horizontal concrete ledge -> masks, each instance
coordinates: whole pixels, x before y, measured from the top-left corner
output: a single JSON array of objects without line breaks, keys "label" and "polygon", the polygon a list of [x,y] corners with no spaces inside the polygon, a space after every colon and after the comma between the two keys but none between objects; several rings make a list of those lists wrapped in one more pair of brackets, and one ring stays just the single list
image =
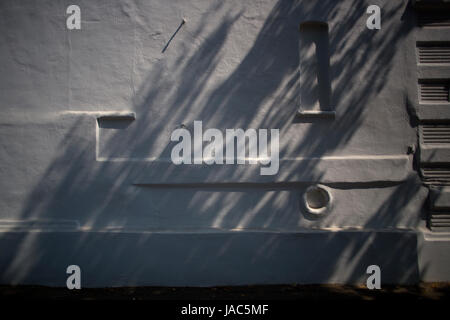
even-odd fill
[{"label": "horizontal concrete ledge", "polygon": [[33,222],[23,221],[0,220],[0,234],[9,233],[67,233],[67,232],[80,234],[99,233],[143,234],[224,234],[247,233],[285,234],[319,233],[348,232],[367,232],[390,233],[394,232],[405,233],[415,233],[419,229],[397,228],[381,228],[377,229],[358,227],[341,227],[319,228],[274,229],[270,228],[253,229],[251,228],[234,228],[230,229],[213,227],[207,228],[185,228],[175,229],[143,227],[105,227],[101,228],[95,227],[81,227],[78,222],[65,225],[56,221],[52,222],[31,221]]},{"label": "horizontal concrete ledge", "polygon": [[437,121],[446,120],[450,120],[450,103],[446,103],[442,104],[419,104],[417,108],[417,112],[419,119],[424,121],[431,120],[439,120]]},{"label": "horizontal concrete ledge", "polygon": [[[67,266],[75,264],[81,267],[82,287],[139,286],[151,285],[172,286],[199,286],[303,283],[365,283],[367,277],[366,270],[369,265],[377,264],[382,269],[382,283],[416,283],[421,280],[420,251],[418,245],[418,234],[414,232],[372,232],[358,231],[284,233],[264,232],[188,233],[164,233],[142,234],[72,232],[68,233],[28,233],[12,232],[0,234],[0,284],[23,284],[65,286]],[[442,248],[430,254],[430,258],[449,249],[449,242],[437,242]],[[432,274],[441,279],[449,276],[444,273]]]},{"label": "horizontal concrete ledge", "polygon": [[[145,162],[134,167],[132,184],[160,184],[183,183],[256,183],[297,182],[314,183],[318,182],[325,183],[358,183],[362,181],[367,182],[399,182],[404,181],[412,171],[412,158],[406,155],[397,156],[361,156],[285,159],[280,160],[278,173],[274,175],[261,175],[260,170],[263,166],[257,165],[175,165],[170,162]],[[110,162],[107,166],[122,166],[121,162]]]},{"label": "horizontal concrete ledge", "polygon": [[298,110],[297,112],[297,116],[303,118],[319,118],[334,119],[336,116],[336,112],[334,111],[311,110]]},{"label": "horizontal concrete ledge", "polygon": [[0,123],[11,124],[36,123],[40,124],[53,123],[60,120],[59,117],[86,117],[96,119],[123,119],[136,120],[136,113],[132,111],[128,110],[118,111],[95,111],[73,110],[64,110],[66,111],[54,112],[28,113],[24,114],[18,113],[20,114],[9,113],[5,115],[1,120],[0,118]]},{"label": "horizontal concrete ledge", "polygon": [[[133,186],[144,188],[167,189],[206,189],[212,191],[216,190],[221,191],[229,189],[231,192],[235,189],[240,189],[267,190],[265,191],[274,190],[295,190],[308,187],[311,183],[297,182],[282,182],[260,183],[232,182],[230,183],[155,183],[148,183],[144,184],[132,183]],[[399,185],[403,183],[402,181],[398,182],[392,182],[381,181],[377,182],[367,182],[339,183],[320,183],[334,189],[351,189],[374,188],[387,188]]]},{"label": "horizontal concrete ledge", "polygon": [[65,111],[61,114],[71,115],[90,116],[95,117],[98,119],[106,119],[119,120],[123,119],[128,120],[135,120],[136,116],[135,112],[129,111]]},{"label": "horizontal concrete ledge", "polygon": [[99,115],[96,117],[100,120],[135,120],[136,118],[136,117],[135,113],[109,113],[107,114]]},{"label": "horizontal concrete ledge", "polygon": [[0,219],[0,233],[5,232],[16,232],[41,231],[57,232],[76,231],[80,230],[80,226],[78,221],[70,220],[62,221],[57,219],[53,220],[34,219],[26,220],[14,220]]}]

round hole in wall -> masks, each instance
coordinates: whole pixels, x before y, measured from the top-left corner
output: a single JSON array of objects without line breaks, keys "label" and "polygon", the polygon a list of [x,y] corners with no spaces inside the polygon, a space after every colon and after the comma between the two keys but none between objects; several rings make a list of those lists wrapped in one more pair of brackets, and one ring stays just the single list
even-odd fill
[{"label": "round hole in wall", "polygon": [[323,186],[319,185],[315,185],[308,188],[305,192],[303,198],[305,206],[308,212],[315,215],[319,215],[323,214],[327,211],[330,206],[331,200],[331,196],[327,188]]},{"label": "round hole in wall", "polygon": [[315,187],[309,189],[306,193],[306,201],[309,207],[313,209],[318,209],[326,207],[329,202],[329,196],[327,192],[327,191],[319,187],[315,186]]}]

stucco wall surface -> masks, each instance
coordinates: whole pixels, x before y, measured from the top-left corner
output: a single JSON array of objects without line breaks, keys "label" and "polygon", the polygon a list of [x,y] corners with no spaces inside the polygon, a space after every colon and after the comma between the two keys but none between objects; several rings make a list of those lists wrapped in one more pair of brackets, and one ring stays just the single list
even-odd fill
[{"label": "stucco wall surface", "polygon": [[[448,281],[450,268],[449,233],[435,233],[427,227],[427,202],[429,191],[420,174],[419,129],[418,77],[422,77],[415,53],[418,34],[415,11],[411,2],[396,0],[240,1],[174,0],[18,1],[2,0],[0,8],[0,282],[65,286],[66,265],[78,264],[83,271],[83,286],[137,285],[221,285],[267,283],[364,283],[367,265],[380,264],[385,282]],[[260,164],[173,164],[170,153],[175,144],[170,138],[174,129],[185,128],[194,134],[194,121],[202,121],[203,129],[279,129],[279,172],[274,175],[260,175]],[[328,63],[329,94],[327,101],[334,117],[303,117],[299,111],[322,79],[302,76],[314,73],[302,59],[301,24],[312,21],[327,24],[327,48],[315,57]],[[323,186],[331,198],[325,215],[313,216],[305,206],[305,193],[314,185]],[[68,30],[66,8],[73,3],[81,8],[81,30]],[[381,7],[381,30],[369,30],[366,25],[368,5]],[[440,162],[450,160],[444,153]],[[445,203],[444,192],[439,201]]]}]

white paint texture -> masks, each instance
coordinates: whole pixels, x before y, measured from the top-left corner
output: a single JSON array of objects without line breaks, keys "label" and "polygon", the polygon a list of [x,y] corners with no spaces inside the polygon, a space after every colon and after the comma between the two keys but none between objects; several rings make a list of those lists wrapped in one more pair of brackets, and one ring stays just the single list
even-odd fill
[{"label": "white paint texture", "polygon": [[[382,281],[418,281],[419,255],[414,233],[425,227],[423,206],[428,193],[413,166],[413,154],[407,154],[408,147],[417,144],[417,131],[412,125],[407,102],[412,93],[408,71],[413,60],[406,58],[413,37],[411,21],[400,17],[413,14],[404,1],[375,1],[383,10],[382,28],[375,33],[366,29],[366,1],[281,1],[272,0],[250,1],[162,1],[127,0],[76,1],[82,12],[81,30],[70,31],[65,28],[67,1],[2,1],[0,5],[0,248],[0,268],[0,282],[66,285],[52,271],[72,263],[83,267],[83,286],[138,284],[193,285],[305,282],[362,282],[365,278],[365,263],[396,241],[414,248],[412,256],[385,256]],[[170,162],[170,133],[183,125],[190,131],[195,120],[202,120],[205,128],[280,129],[280,170],[276,176],[259,176],[259,165],[175,166]],[[299,118],[299,24],[311,20],[328,22],[332,117]],[[327,186],[333,198],[333,208],[321,219],[310,218],[301,203],[305,189],[318,182]],[[335,272],[327,267],[299,276],[294,269],[308,266],[301,256],[312,254],[315,244],[327,251],[312,264],[335,263]],[[275,261],[272,271],[267,264],[254,274],[244,266],[242,273],[220,272],[224,256],[230,264]],[[170,264],[192,268],[181,276],[165,273]],[[82,263],[107,247],[117,255],[105,254],[90,266]],[[122,256],[123,261],[99,278],[93,274]],[[78,261],[61,256],[46,268],[43,260],[65,251]],[[202,253],[208,256],[205,278],[201,278]],[[165,243],[173,256],[158,248],[155,255],[147,251]],[[192,250],[192,260],[177,250],[180,240],[186,252]],[[438,270],[431,276],[443,279],[449,274]],[[363,230],[338,235],[329,230]],[[401,265],[393,266],[404,257],[404,276]],[[394,236],[389,231],[409,230]],[[240,252],[238,243],[247,242]],[[301,254],[293,258],[297,248]],[[186,21],[174,34],[185,17]]]}]

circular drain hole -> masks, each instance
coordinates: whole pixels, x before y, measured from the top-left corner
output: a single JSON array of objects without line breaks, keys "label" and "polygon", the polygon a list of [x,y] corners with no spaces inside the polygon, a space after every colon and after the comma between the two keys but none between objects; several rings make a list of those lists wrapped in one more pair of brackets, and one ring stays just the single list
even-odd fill
[{"label": "circular drain hole", "polygon": [[304,200],[306,208],[310,213],[317,214],[323,214],[328,208],[331,202],[331,198],[330,194],[326,188],[322,186],[310,186],[306,191],[304,195]]},{"label": "circular drain hole", "polygon": [[325,207],[326,207],[329,202],[329,196],[327,192],[323,189],[319,187],[314,187],[312,188],[306,192],[306,201],[309,207],[313,209],[319,209]]}]

